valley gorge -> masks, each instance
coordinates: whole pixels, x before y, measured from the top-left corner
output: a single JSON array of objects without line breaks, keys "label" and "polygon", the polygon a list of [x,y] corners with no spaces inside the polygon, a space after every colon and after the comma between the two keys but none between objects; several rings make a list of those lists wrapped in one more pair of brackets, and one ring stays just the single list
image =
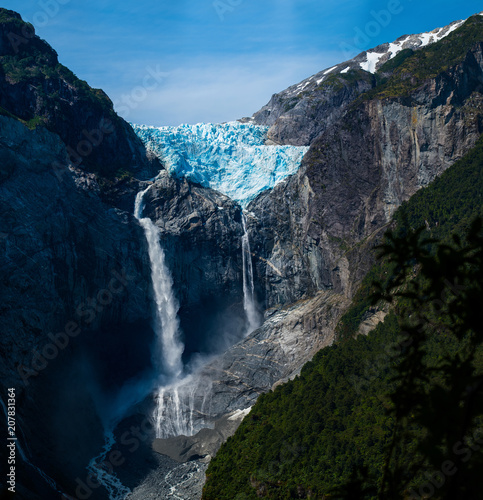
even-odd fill
[{"label": "valley gorge", "polygon": [[[369,68],[369,52],[280,92],[254,116],[226,124],[155,128],[129,124],[115,114],[111,100],[101,91],[91,88],[59,63],[55,51],[37,36],[13,51],[11,33],[21,36],[25,25],[18,14],[2,9],[0,20],[0,216],[1,285],[0,384],[2,395],[16,387],[18,448],[24,457],[18,464],[18,499],[87,498],[100,499],[201,498],[207,464],[256,403],[259,396],[298,376],[315,354],[336,341],[336,328],[375,261],[375,251],[398,208],[475,148],[483,128],[483,17],[478,15],[438,32],[431,44],[423,45],[416,36],[399,43],[407,60],[379,46],[377,67]],[[436,47],[451,54],[443,68],[416,69],[407,63]],[[29,56],[25,73],[13,71]],[[375,309],[363,319],[382,318]],[[2,425],[0,435],[6,440],[8,430]]]}]

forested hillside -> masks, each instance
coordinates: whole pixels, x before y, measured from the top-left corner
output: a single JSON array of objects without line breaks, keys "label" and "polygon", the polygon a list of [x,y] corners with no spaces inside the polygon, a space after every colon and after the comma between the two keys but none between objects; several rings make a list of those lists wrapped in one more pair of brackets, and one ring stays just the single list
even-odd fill
[{"label": "forested hillside", "polygon": [[[300,376],[261,397],[234,437],[223,446],[209,467],[203,499],[300,498],[351,498],[346,485],[354,484],[365,493],[353,498],[375,498],[384,473],[387,454],[395,429],[395,403],[391,395],[397,387],[394,367],[401,350],[401,323],[405,320],[396,313],[404,311],[404,298],[399,298],[396,306],[391,306],[384,322],[367,336],[355,336],[361,320],[373,308],[374,280],[388,283],[394,274],[395,266],[386,260],[376,264],[364,281],[351,308],[338,325],[340,341],[331,347],[322,350],[304,368]],[[394,216],[394,235],[403,236],[411,230],[424,226],[426,236],[457,246],[457,240],[453,241],[451,234],[465,235],[475,217],[483,215],[483,142],[481,138],[475,148],[440,177],[401,206]],[[416,448],[428,433],[426,426],[414,421],[411,438],[399,443],[398,455],[403,461],[396,470],[406,471],[406,477],[398,477],[398,482],[407,486],[401,498],[409,498],[412,492],[429,491],[427,473],[432,474],[430,463]],[[425,386],[428,393],[441,376],[438,363],[447,357],[454,358],[458,349],[462,349],[461,339],[438,327],[439,316],[433,315],[434,324],[425,346],[425,366],[434,369]],[[475,498],[475,485],[468,484],[467,498]],[[438,247],[435,241],[427,245],[433,254]],[[445,401],[440,401],[440,410],[444,411]],[[460,459],[466,456],[460,448]],[[357,475],[366,479],[357,481]]]}]

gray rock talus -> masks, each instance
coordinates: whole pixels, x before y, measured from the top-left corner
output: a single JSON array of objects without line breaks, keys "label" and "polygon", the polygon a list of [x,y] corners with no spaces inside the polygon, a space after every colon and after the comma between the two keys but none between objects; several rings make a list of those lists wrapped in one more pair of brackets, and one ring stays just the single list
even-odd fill
[{"label": "gray rock talus", "polygon": [[214,454],[225,439],[234,433],[243,415],[236,411],[249,409],[255,402],[259,395],[270,390],[279,384],[297,375],[304,364],[311,359],[316,352],[332,343],[334,327],[350,301],[332,292],[320,292],[313,298],[276,310],[267,311],[263,325],[182,382],[171,388],[167,388],[163,394],[165,406],[172,403],[174,393],[179,406],[176,412],[166,412],[161,422],[162,427],[172,428],[169,419],[179,419],[190,424],[187,430],[198,431],[193,435],[170,436],[165,439],[156,439],[154,449],[179,461],[183,461]]}]

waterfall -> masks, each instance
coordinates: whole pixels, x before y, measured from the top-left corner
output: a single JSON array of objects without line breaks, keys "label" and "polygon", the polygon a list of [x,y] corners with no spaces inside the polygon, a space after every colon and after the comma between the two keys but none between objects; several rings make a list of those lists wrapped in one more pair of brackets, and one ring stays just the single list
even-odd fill
[{"label": "waterfall", "polygon": [[142,218],[144,205],[142,199],[149,188],[137,194],[134,214],[144,229],[147,242],[151,267],[152,282],[156,306],[156,313],[155,328],[157,339],[157,345],[154,355],[155,366],[167,376],[167,384],[159,387],[155,396],[155,407],[153,418],[157,437],[164,437],[175,436],[183,434],[190,435],[194,433],[193,416],[196,384],[192,384],[191,377],[181,378],[183,370],[182,355],[184,346],[179,339],[179,321],[177,315],[179,305],[173,292],[173,283],[169,270],[166,265],[164,252],[160,244],[160,232],[156,225],[148,218]]},{"label": "waterfall", "polygon": [[[167,266],[164,252],[160,244],[160,232],[157,226],[148,218],[143,218],[144,202],[144,196],[151,186],[138,193],[135,202],[134,215],[143,228],[148,245],[148,251],[151,268],[151,276],[156,308],[154,327],[156,338],[156,343],[153,355],[153,363],[157,370],[158,375],[164,374],[169,382],[179,381],[183,370],[182,355],[184,347],[179,338],[179,323],[177,315],[179,306],[174,294],[172,277]],[[103,464],[116,441],[113,430],[116,426],[112,423],[112,427],[105,432],[105,444],[100,454],[90,461],[87,468],[107,490],[110,500],[124,500],[131,490],[125,487],[114,472],[107,471]],[[163,393],[164,389],[160,388],[156,400],[156,406],[153,416],[157,437],[161,434],[165,424],[164,398],[158,396]],[[174,418],[168,414],[169,422],[180,422],[181,414],[178,410],[178,416]]]},{"label": "waterfall", "polygon": [[253,271],[252,258],[249,239],[246,224],[246,216],[242,211],[242,224],[243,228],[242,245],[243,277],[244,308],[248,325],[246,334],[250,333],[260,325],[260,320],[256,305],[255,297]]},{"label": "waterfall", "polygon": [[[157,343],[153,358],[157,370],[165,376],[163,385],[158,388],[155,394],[155,408],[153,418],[157,438],[163,438],[182,435],[193,435],[202,428],[210,425],[209,410],[212,392],[212,380],[198,376],[194,373],[183,376],[183,365],[182,361],[183,345],[179,339],[179,321],[177,316],[179,305],[173,292],[173,282],[165,261],[165,255],[160,243],[160,230],[149,218],[143,217],[144,203],[144,196],[150,187],[136,195],[134,215],[144,229],[150,259],[152,283],[156,305],[155,328]],[[252,259],[245,215],[242,213],[243,234],[242,239],[243,279],[244,308],[247,322],[247,334],[260,326],[260,318],[256,307]]]},{"label": "waterfall", "polygon": [[191,436],[197,433],[201,429],[210,425],[206,417],[209,412],[212,394],[212,380],[205,377],[201,377],[195,373],[187,376],[171,385],[159,388],[156,397],[156,408],[153,416],[155,425],[157,438],[165,438],[182,435]]},{"label": "waterfall", "polygon": [[156,306],[155,330],[157,342],[153,358],[155,366],[172,380],[178,378],[183,370],[182,357],[184,347],[179,338],[179,322],[177,316],[179,306],[173,291],[173,283],[171,275],[165,261],[165,255],[160,243],[160,232],[157,226],[148,218],[142,218],[144,206],[143,198],[150,187],[136,195],[134,215],[144,229],[145,234],[148,245],[148,249],[151,266],[151,276]]}]

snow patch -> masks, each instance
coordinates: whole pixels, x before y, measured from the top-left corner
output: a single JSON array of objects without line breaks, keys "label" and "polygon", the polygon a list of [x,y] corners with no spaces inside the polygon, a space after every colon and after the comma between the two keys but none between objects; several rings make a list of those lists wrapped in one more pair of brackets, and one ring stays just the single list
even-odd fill
[{"label": "snow patch", "polygon": [[419,38],[420,38],[421,46],[422,47],[429,45],[429,44],[434,42],[434,35],[430,33],[423,33],[425,34],[421,34]]},{"label": "snow patch", "polygon": [[418,35],[421,42],[421,47],[434,43],[441,40],[457,29],[464,24],[465,20],[464,20],[453,23],[455,24],[442,28],[438,28],[430,32]]},{"label": "snow patch", "polygon": [[411,41],[418,46],[416,42],[419,42],[419,48],[425,47],[431,44],[439,41],[446,37],[465,23],[465,19],[461,21],[458,21],[446,27],[436,29],[432,31],[415,35],[405,35],[393,43],[389,43],[387,51],[382,53],[370,51],[366,52],[366,61],[359,63],[362,69],[371,73],[375,73],[382,58],[387,55],[389,60],[393,58],[401,51],[405,48],[411,47]]},{"label": "snow patch", "polygon": [[[465,20],[455,23],[452,27],[449,28],[449,29],[445,34],[440,37],[443,38],[449,35],[449,34],[457,29],[465,23]],[[479,14],[482,15],[483,15],[483,14]]]},{"label": "snow patch", "polygon": [[323,75],[326,75],[332,71],[336,68],[337,68],[338,65],[335,66],[324,71]]},{"label": "snow patch", "polygon": [[401,44],[397,42],[394,42],[389,44],[389,59],[391,59],[396,56],[399,52],[403,50],[403,48]]},{"label": "snow patch", "polygon": [[347,67],[339,73],[343,74],[347,73],[350,69],[351,67],[349,66]]},{"label": "snow patch", "polygon": [[383,53],[367,52],[366,57],[366,61],[361,63],[360,62],[360,67],[364,70],[370,73],[375,73],[376,69],[376,66],[379,61],[385,54]]}]

